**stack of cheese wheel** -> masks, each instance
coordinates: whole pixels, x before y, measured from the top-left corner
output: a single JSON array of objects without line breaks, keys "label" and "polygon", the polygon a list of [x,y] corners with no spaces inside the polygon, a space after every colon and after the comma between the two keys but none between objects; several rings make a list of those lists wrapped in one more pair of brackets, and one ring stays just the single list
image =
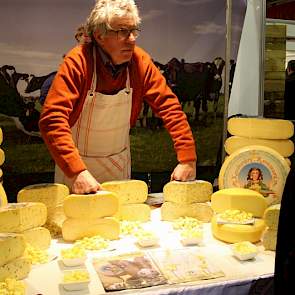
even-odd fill
[{"label": "stack of cheese wheel", "polygon": [[270,250],[275,251],[276,249],[277,235],[279,219],[280,211],[280,204],[275,204],[266,209],[266,210],[263,217],[267,228],[263,234],[262,239],[263,244],[266,250]]},{"label": "stack of cheese wheel", "polygon": [[267,202],[261,194],[252,190],[241,188],[230,188],[226,189],[222,189],[212,194],[211,203],[212,208],[216,214],[221,213],[227,210],[238,210],[252,214],[255,219],[254,224],[229,224],[231,223],[219,224],[217,221],[218,216],[216,215],[212,218],[211,224],[212,232],[215,238],[226,242],[233,243],[245,241],[253,242],[254,243],[260,241],[263,232],[265,228],[265,223],[262,218],[265,210],[267,207]]},{"label": "stack of cheese wheel", "polygon": [[86,237],[90,237],[98,235],[103,238],[113,240],[119,238],[120,232],[120,226],[118,221],[114,218],[111,218],[118,212],[119,203],[116,194],[106,191],[98,191],[97,193],[85,195],[71,194],[65,198],[63,207],[66,218],[62,225],[62,236],[65,241],[74,241]]},{"label": "stack of cheese wheel", "polygon": [[271,148],[284,157],[289,166],[292,165],[289,158],[294,152],[294,144],[289,138],[293,136],[294,132],[294,127],[292,122],[287,120],[277,119],[253,118],[231,118],[228,122],[228,132],[232,135],[226,139],[224,147],[227,154],[230,155],[240,148],[252,145],[257,145]]},{"label": "stack of cheese wheel", "polygon": [[211,205],[206,202],[210,201],[213,190],[212,184],[210,182],[199,180],[194,181],[181,182],[177,181],[172,181],[166,184],[163,189],[164,201],[161,207],[161,214],[162,220],[171,221],[178,218],[183,217],[192,217],[204,222],[210,222],[213,215],[213,211],[210,206]]},{"label": "stack of cheese wheel", "polygon": [[146,204],[143,203],[147,200],[148,193],[148,189],[147,185],[144,181],[138,180],[123,180],[119,181],[111,181],[103,183],[102,186],[104,190],[116,193],[118,197],[119,201],[119,208],[116,218],[120,220],[137,221],[142,221],[144,222],[150,220],[151,208]]},{"label": "stack of cheese wheel", "polygon": [[61,236],[61,230],[62,224],[65,219],[65,216],[63,210],[63,204],[64,200],[69,194],[69,190],[67,186],[63,184],[53,183],[41,183],[43,184],[38,184],[27,186],[18,192],[17,199],[18,202],[39,202],[44,203],[47,208],[47,220],[44,226],[48,229],[53,237],[57,237]]},{"label": "stack of cheese wheel", "polygon": [[[3,172],[1,168],[0,169],[0,209],[3,206],[7,205],[7,197],[4,189],[2,183],[3,185]],[[4,151],[0,148],[0,165],[2,165],[4,163],[5,157]],[[3,139],[3,135],[1,127],[0,129],[0,144],[1,146]]]}]

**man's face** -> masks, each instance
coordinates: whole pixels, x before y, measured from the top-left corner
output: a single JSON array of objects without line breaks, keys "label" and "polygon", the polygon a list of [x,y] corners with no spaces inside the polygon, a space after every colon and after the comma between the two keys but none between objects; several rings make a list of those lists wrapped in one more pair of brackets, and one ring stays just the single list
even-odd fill
[{"label": "man's face", "polygon": [[[126,37],[122,37],[123,33],[124,29],[131,30],[136,28],[133,18],[117,18],[112,21],[110,25],[112,30],[107,31],[106,35],[102,35],[99,31],[94,32],[94,37],[97,42],[102,48],[110,57],[114,65],[116,65],[124,63],[130,61],[134,50],[135,44],[135,37],[132,32]],[[118,31],[119,30],[123,30],[122,32]]]}]

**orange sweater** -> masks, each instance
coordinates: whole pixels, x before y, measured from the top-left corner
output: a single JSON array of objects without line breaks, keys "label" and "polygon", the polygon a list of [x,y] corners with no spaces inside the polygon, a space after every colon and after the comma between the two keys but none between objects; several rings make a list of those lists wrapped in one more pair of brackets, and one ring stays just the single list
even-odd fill
[{"label": "orange sweater", "polygon": [[[92,44],[79,45],[70,51],[65,58],[58,71],[47,96],[44,104],[39,125],[44,140],[54,160],[68,177],[72,177],[87,168],[81,158],[71,136],[71,128],[76,122],[83,107],[87,92],[90,88],[93,69]],[[150,105],[155,114],[162,118],[165,126],[173,139],[175,151],[179,162],[186,162],[195,160],[196,156],[195,145],[191,130],[177,98],[167,85],[165,79],[153,63],[149,55],[144,51],[138,47],[136,47],[132,58],[128,66],[130,75],[130,83],[133,90],[130,124],[134,126],[140,113],[143,101],[144,100]],[[97,75],[98,79],[96,91],[106,94],[113,94],[124,88],[126,83],[126,70],[124,70],[114,79],[101,60],[100,56],[97,52]]]}]

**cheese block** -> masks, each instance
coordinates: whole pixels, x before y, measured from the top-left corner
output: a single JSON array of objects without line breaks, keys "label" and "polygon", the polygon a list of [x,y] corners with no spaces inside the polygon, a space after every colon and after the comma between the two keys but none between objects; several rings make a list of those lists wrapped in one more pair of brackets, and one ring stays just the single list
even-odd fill
[{"label": "cheese block", "polygon": [[171,202],[164,202],[161,207],[161,218],[162,220],[171,221],[177,219],[181,217],[192,217],[204,222],[210,222],[211,219],[213,215],[213,211],[211,207],[206,203],[195,203],[187,205],[184,205]]},{"label": "cheese block", "polygon": [[87,219],[78,219],[70,218],[65,220],[62,226],[62,236],[65,241],[75,241],[82,238],[87,237],[98,235],[106,239],[114,240],[119,238],[120,230],[120,226],[119,222],[112,218]]},{"label": "cheese block", "polygon": [[262,243],[266,251],[267,250],[276,251],[277,237],[277,230],[275,230],[267,229],[263,234],[262,239]]},{"label": "cheese block", "polygon": [[147,185],[144,181],[138,180],[123,180],[119,181],[113,181],[101,183],[104,190],[109,191],[116,193],[119,199],[119,203],[122,204],[126,204],[143,203],[146,201],[148,193],[148,189]]},{"label": "cheese block", "polygon": [[31,263],[29,259],[24,257],[21,257],[9,262],[6,264],[2,266],[0,266],[0,282],[6,279],[7,278],[12,278],[17,280],[21,280],[27,277],[31,269]]},{"label": "cheese block", "polygon": [[4,151],[0,148],[0,167],[5,161],[5,155]]},{"label": "cheese block", "polygon": [[277,230],[278,228],[279,219],[280,211],[280,204],[276,204],[269,207],[265,210],[263,218],[264,218],[266,226],[267,226],[272,230]]},{"label": "cheese block", "polygon": [[64,213],[63,205],[60,205],[55,208],[54,212],[51,212],[50,216],[49,214],[46,222],[43,226],[49,230],[52,237],[57,238],[61,237],[62,235],[62,225],[66,217]]},{"label": "cheese block", "polygon": [[249,189],[239,188],[229,188],[227,189],[222,189],[213,193],[211,199],[211,207],[216,213],[220,213],[228,209],[237,209],[248,213],[252,213],[254,217],[262,217],[266,208],[267,208],[267,203],[265,198],[259,193],[255,191]]},{"label": "cheese block", "polygon": [[67,217],[72,218],[99,218],[103,217],[112,216],[118,211],[118,205],[119,207],[118,199],[115,193],[107,191],[98,191],[94,194],[82,195],[77,195],[73,194],[66,197],[64,201],[64,212]]},{"label": "cheese block", "polygon": [[2,266],[7,263],[23,255],[25,248],[25,241],[23,236],[19,234],[9,233],[0,233],[0,266]]},{"label": "cheese block", "polygon": [[214,237],[225,242],[232,243],[240,242],[245,241],[253,242],[254,243],[259,241],[265,228],[265,224],[263,219],[255,219],[255,223],[253,225],[247,224],[248,225],[234,224],[218,224],[216,215],[211,219],[211,226],[212,232]]},{"label": "cheese block", "polygon": [[22,233],[24,237],[25,241],[35,248],[43,250],[48,249],[50,246],[51,240],[51,236],[49,230],[43,227],[37,227],[22,232]]},{"label": "cheese block", "polygon": [[271,139],[287,139],[293,136],[294,132],[294,127],[292,122],[287,120],[277,119],[255,118],[232,118],[228,120],[228,132],[233,135],[252,138]]},{"label": "cheese block", "polygon": [[150,220],[151,213],[151,209],[148,205],[144,204],[127,204],[123,205],[120,205],[118,213],[114,216],[118,219],[121,220],[136,221],[140,221],[145,222]]},{"label": "cheese block", "polygon": [[54,212],[56,206],[63,204],[65,197],[69,195],[69,189],[66,185],[57,183],[43,183],[27,186],[20,190],[17,195],[17,202],[40,202],[46,205],[48,213],[48,216]]},{"label": "cheese block", "polygon": [[6,206],[8,204],[6,192],[5,191],[2,184],[0,182],[0,208]]},{"label": "cheese block", "polygon": [[164,200],[167,201],[182,204],[188,204],[201,202],[205,202],[209,201],[213,192],[213,187],[210,182],[199,180],[194,181],[190,181],[184,182],[176,181],[172,181],[166,184],[163,189]]},{"label": "cheese block", "polygon": [[18,233],[35,227],[42,226],[46,222],[47,214],[47,210],[45,205],[41,203],[34,202],[29,202],[27,203],[9,203],[7,206],[0,208],[0,232],[14,232]]},{"label": "cheese block", "polygon": [[237,150],[246,146],[253,145],[258,145],[265,146],[271,148],[275,150],[284,157],[288,157],[292,155],[294,152],[294,144],[291,140],[285,139],[268,139],[254,138],[250,138],[238,136],[231,136],[226,139],[226,140],[224,144],[225,151],[230,155],[231,154]]}]

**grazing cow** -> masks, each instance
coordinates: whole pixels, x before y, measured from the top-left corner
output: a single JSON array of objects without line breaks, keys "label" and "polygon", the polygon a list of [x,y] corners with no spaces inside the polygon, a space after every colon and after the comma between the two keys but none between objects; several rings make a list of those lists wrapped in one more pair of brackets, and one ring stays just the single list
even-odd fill
[{"label": "grazing cow", "polygon": [[30,75],[28,84],[25,90],[25,93],[30,93],[39,89],[40,89],[43,84],[48,77],[52,75],[56,74],[56,71],[54,71],[44,76],[36,77],[36,76],[32,74]]}]

